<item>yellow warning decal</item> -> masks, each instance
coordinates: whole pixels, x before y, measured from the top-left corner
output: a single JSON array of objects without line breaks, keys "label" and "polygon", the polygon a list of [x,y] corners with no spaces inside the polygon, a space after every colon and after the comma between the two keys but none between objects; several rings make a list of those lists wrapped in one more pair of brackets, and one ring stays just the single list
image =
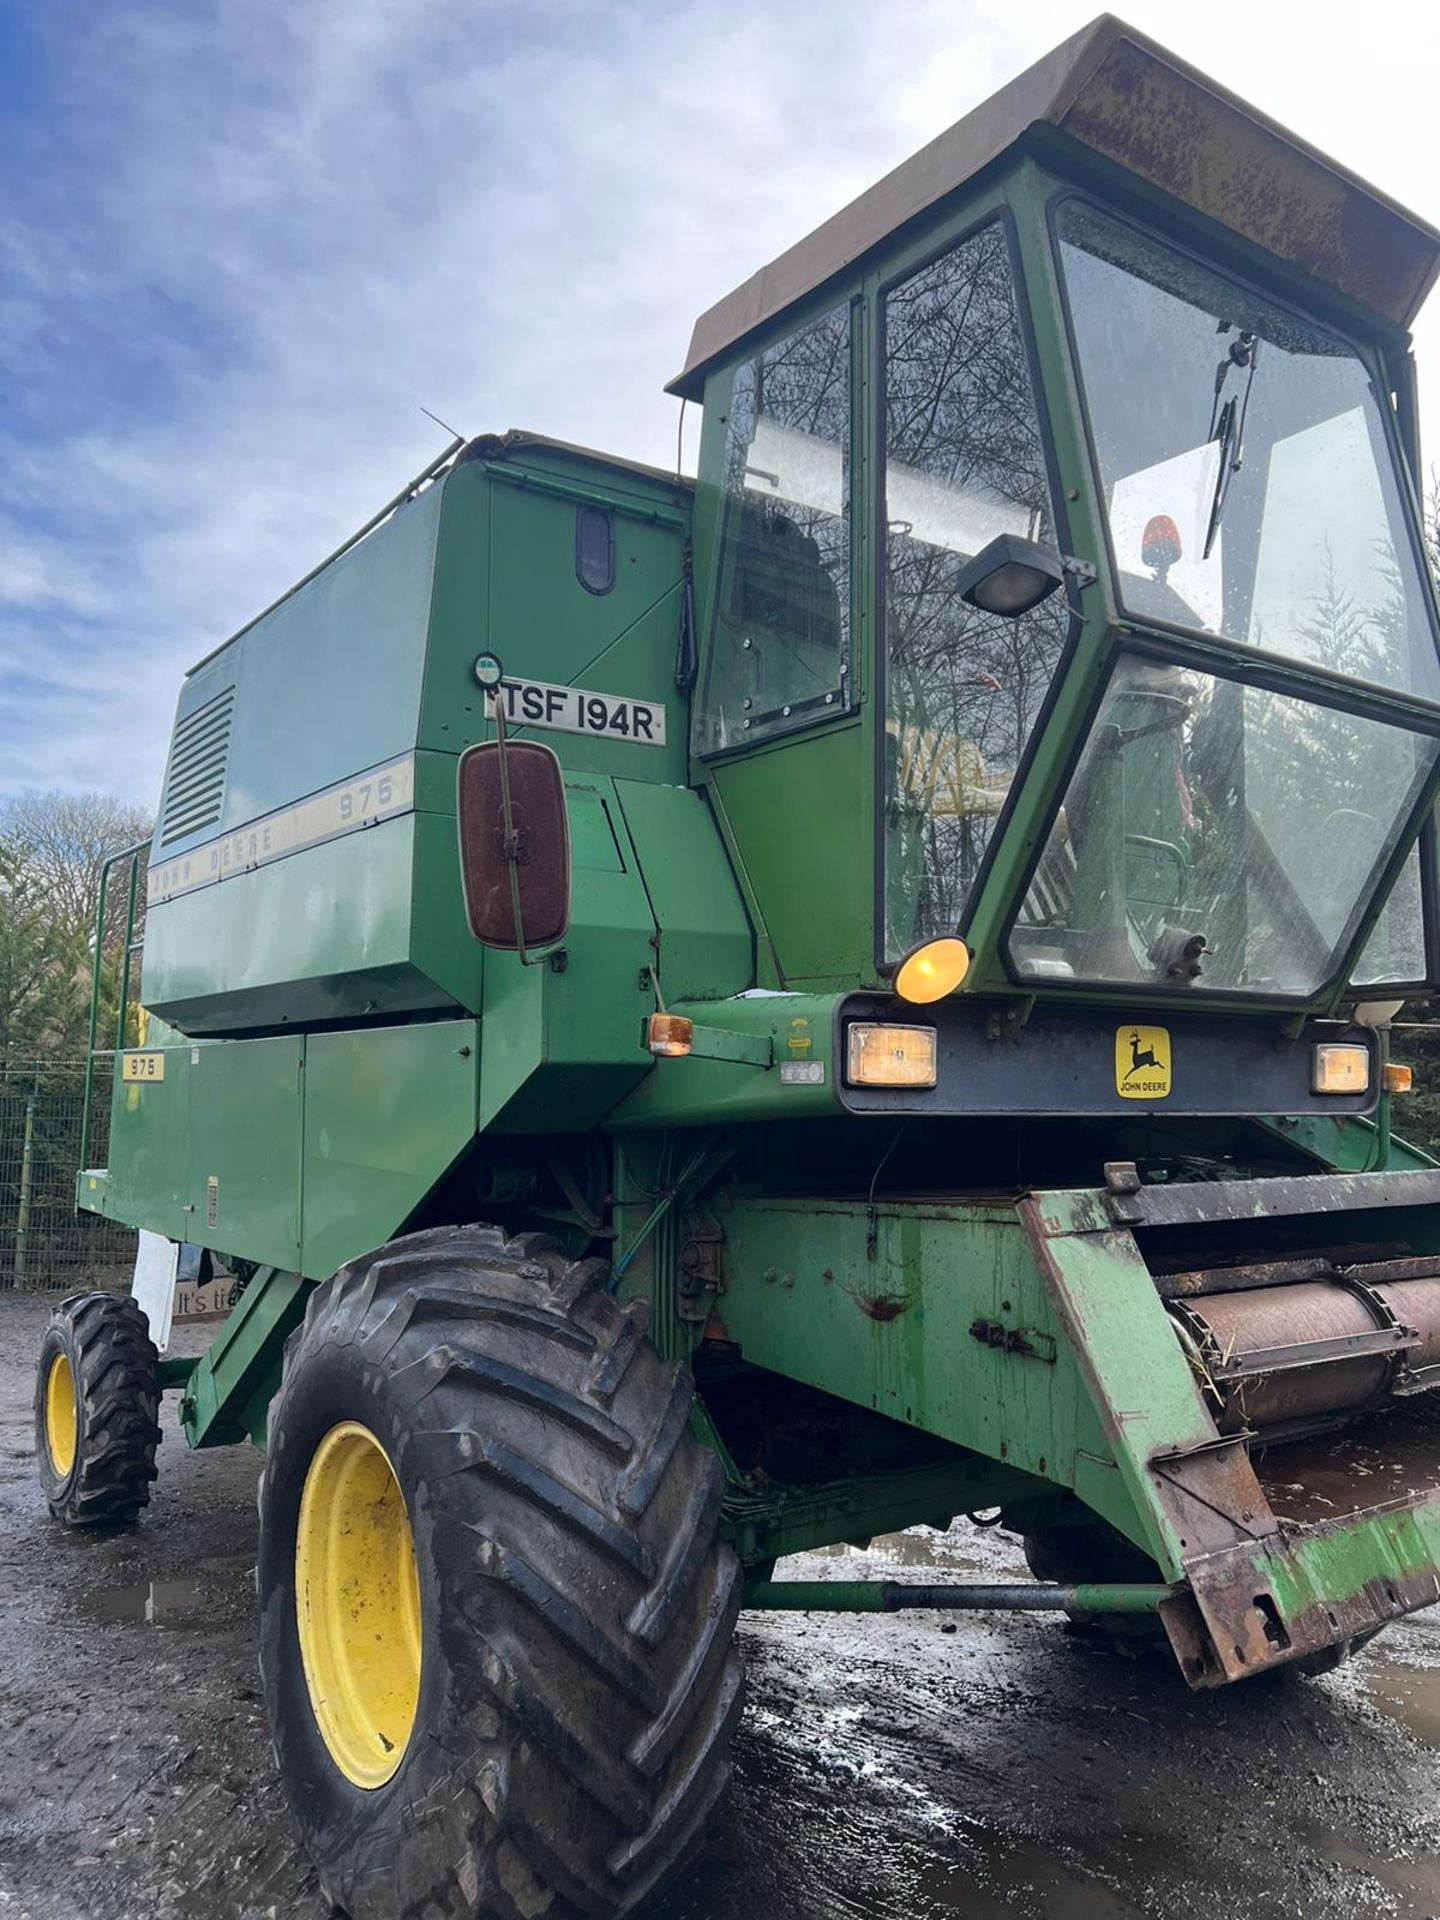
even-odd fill
[{"label": "yellow warning decal", "polygon": [[1122,1098],[1150,1100],[1166,1097],[1171,1091],[1171,1046],[1168,1031],[1160,1026],[1136,1025],[1121,1026],[1115,1033],[1115,1081],[1117,1091]]},{"label": "yellow warning decal", "polygon": [[163,1081],[165,1077],[165,1055],[159,1051],[129,1051],[122,1054],[122,1081],[129,1083],[150,1083]]}]

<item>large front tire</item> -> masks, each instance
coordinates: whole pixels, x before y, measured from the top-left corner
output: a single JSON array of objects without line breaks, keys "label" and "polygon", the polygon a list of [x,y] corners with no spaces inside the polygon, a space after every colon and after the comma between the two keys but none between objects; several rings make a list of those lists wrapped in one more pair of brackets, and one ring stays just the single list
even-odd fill
[{"label": "large front tire", "polygon": [[638,1909],[689,1853],[723,1787],[743,1683],[731,1639],[740,1598],[739,1565],[718,1538],[721,1468],[687,1431],[693,1389],[687,1370],[661,1360],[645,1337],[646,1310],[611,1298],[600,1262],[569,1263],[550,1240],[469,1227],[411,1235],[351,1265],[313,1296],[305,1325],[291,1340],[271,1420],[261,1499],[262,1674],[276,1751],[289,1798],[328,1895],[355,1920],[617,1919]]}]

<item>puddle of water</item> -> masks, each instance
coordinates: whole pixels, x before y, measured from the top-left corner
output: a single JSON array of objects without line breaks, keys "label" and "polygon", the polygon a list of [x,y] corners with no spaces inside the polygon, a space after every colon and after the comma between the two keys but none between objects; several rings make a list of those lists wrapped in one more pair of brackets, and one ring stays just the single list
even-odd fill
[{"label": "puddle of water", "polygon": [[1321,1860],[1368,1875],[1395,1897],[1397,1903],[1387,1910],[1394,1920],[1432,1920],[1440,1910],[1440,1858],[1424,1855],[1412,1860],[1386,1858],[1366,1848],[1362,1837],[1321,1828],[1301,1829],[1299,1834]]},{"label": "puddle of water", "polygon": [[973,1557],[964,1552],[969,1540],[962,1541],[955,1534],[917,1529],[905,1532],[878,1536],[871,1543],[871,1550],[900,1565],[919,1567],[954,1568],[974,1563]]},{"label": "puddle of water", "polygon": [[81,1607],[91,1618],[104,1623],[140,1623],[160,1627],[203,1626],[204,1597],[198,1583],[191,1581],[164,1582],[144,1582],[128,1587],[97,1590],[81,1597]]},{"label": "puddle of water", "polygon": [[1035,1852],[1022,1841],[1013,1847],[976,1834],[982,1864],[972,1868],[961,1865],[929,1868],[920,1878],[919,1889],[936,1908],[965,1914],[967,1920],[1016,1920],[1019,1915],[1044,1916],[1044,1920],[1142,1920],[1143,1910],[1096,1878],[1070,1868],[1053,1857]]},{"label": "puddle of water", "polygon": [[1373,1652],[1366,1656],[1356,1678],[1365,1696],[1378,1711],[1403,1725],[1425,1745],[1440,1749],[1440,1673],[1425,1667],[1403,1664]]},{"label": "puddle of water", "polygon": [[[962,1522],[945,1531],[924,1527],[875,1536],[864,1546],[839,1544],[795,1557],[796,1565],[859,1559],[867,1563],[882,1561],[886,1567],[917,1568],[1004,1577],[1000,1569],[1017,1568],[1016,1578],[1026,1577],[1018,1544],[1005,1535],[977,1531]],[[811,1571],[804,1577],[821,1577]]]}]

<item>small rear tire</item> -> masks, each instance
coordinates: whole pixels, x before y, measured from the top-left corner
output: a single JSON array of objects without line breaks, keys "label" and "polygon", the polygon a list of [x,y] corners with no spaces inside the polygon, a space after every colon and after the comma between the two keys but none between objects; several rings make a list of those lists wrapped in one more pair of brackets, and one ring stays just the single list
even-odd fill
[{"label": "small rear tire", "polygon": [[143,1312],[133,1299],[104,1292],[70,1297],[56,1308],[42,1338],[35,1395],[36,1455],[42,1489],[54,1517],[73,1527],[119,1526],[131,1522],[148,1503],[156,1474],[155,1453],[160,1441],[158,1359]]},{"label": "small rear tire", "polygon": [[618,1920],[637,1911],[688,1856],[723,1788],[743,1684],[732,1642],[741,1589],[739,1565],[719,1536],[722,1469],[688,1431],[693,1388],[687,1369],[661,1359],[645,1336],[647,1309],[613,1299],[601,1261],[570,1261],[549,1238],[465,1227],[410,1235],[347,1267],[312,1296],[305,1325],[291,1337],[271,1418],[262,1487],[259,1568],[262,1675],[277,1759],[292,1810],[330,1899],[354,1920]]}]

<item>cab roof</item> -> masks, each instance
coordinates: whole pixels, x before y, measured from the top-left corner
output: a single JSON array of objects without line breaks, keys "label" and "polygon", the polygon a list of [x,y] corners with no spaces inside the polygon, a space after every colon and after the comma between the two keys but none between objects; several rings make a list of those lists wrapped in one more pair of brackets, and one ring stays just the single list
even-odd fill
[{"label": "cab roof", "polygon": [[696,323],[684,369],[666,389],[688,399],[701,398],[705,374],[751,334],[857,262],[897,231],[972,180],[1037,126],[1054,128],[1395,325],[1409,326],[1440,268],[1440,232],[1113,16],[1102,14],[708,310]]}]

